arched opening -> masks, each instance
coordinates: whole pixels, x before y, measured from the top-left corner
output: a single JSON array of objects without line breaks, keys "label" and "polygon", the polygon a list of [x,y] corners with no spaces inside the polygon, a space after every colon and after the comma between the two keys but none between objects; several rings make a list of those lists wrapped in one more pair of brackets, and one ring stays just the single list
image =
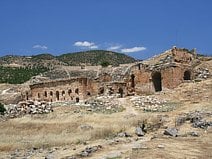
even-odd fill
[{"label": "arched opening", "polygon": [[40,98],[40,93],[38,93],[38,98]]},{"label": "arched opening", "polygon": [[58,102],[59,99],[59,91],[56,91],[56,98]]},{"label": "arched opening", "polygon": [[122,88],[119,88],[118,92],[120,96],[120,98],[123,98],[123,95],[124,93]]},{"label": "arched opening", "polygon": [[79,103],[79,97],[76,97],[76,103]]},{"label": "arched opening", "polygon": [[184,76],[183,79],[186,80],[191,80],[191,72],[187,70],[187,71],[184,72]]},{"label": "arched opening", "polygon": [[26,93],[26,100],[30,99],[29,98],[29,95],[27,91]]},{"label": "arched opening", "polygon": [[100,93],[98,93],[99,95],[104,94],[104,87],[100,87],[98,92]]},{"label": "arched opening", "polygon": [[72,92],[72,90],[70,88],[68,91],[68,95],[70,96]]},{"label": "arched opening", "polygon": [[75,93],[78,94],[79,94],[79,89],[77,89],[79,88],[75,89]]},{"label": "arched opening", "polygon": [[131,76],[131,87],[134,88],[135,86],[135,75],[133,73]]},{"label": "arched opening", "polygon": [[65,99],[65,91],[62,91],[62,95],[64,101]]},{"label": "arched opening", "polygon": [[91,96],[91,94],[88,90],[87,95],[87,96]]},{"label": "arched opening", "polygon": [[51,90],[50,92],[50,96],[53,96],[53,92]]},{"label": "arched opening", "polygon": [[152,78],[153,84],[156,92],[161,91],[162,91],[162,86],[161,73],[159,72],[155,72],[154,74],[153,72]]},{"label": "arched opening", "polygon": [[46,98],[47,96],[47,92],[45,90],[44,95]]},{"label": "arched opening", "polygon": [[141,70],[141,66],[142,65],[138,64],[138,70]]}]

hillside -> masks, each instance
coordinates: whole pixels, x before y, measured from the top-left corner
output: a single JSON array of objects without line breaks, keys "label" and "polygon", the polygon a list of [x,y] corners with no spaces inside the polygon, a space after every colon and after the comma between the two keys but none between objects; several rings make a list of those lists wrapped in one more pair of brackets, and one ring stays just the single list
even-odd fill
[{"label": "hillside", "polygon": [[117,66],[120,64],[131,63],[136,61],[135,59],[124,54],[101,50],[92,50],[94,51],[90,51],[73,53],[64,54],[59,56],[54,56],[50,54],[42,54],[31,56],[19,56],[9,55],[2,57],[0,57],[0,74],[3,76],[0,76],[0,83],[5,83],[16,84],[23,83],[27,81],[32,77],[40,74],[45,72],[49,70],[56,70],[64,67],[65,66],[79,66],[83,63],[86,63],[86,65],[103,65],[105,66],[110,65]]},{"label": "hillside", "polygon": [[74,53],[70,53],[59,56],[56,58],[63,62],[69,64],[67,65],[76,66],[80,64],[80,63],[84,63],[92,65],[100,65],[105,62],[108,62],[110,65],[117,66],[120,64],[131,63],[136,61],[135,59],[131,57],[124,54],[109,51],[99,50],[94,50],[90,51],[80,52]]},{"label": "hillside", "polygon": [[54,56],[50,54],[46,53],[47,54],[42,54],[31,56],[19,56],[9,55],[1,57],[0,58],[0,65],[4,66],[17,67],[46,67],[51,69],[52,68],[59,66],[67,66],[65,65],[74,66],[78,66],[82,63],[85,63],[89,65],[100,65],[104,62],[106,62],[110,64],[111,65],[116,66],[120,64],[131,63],[136,61],[135,59],[131,57],[124,54],[109,51],[99,50],[91,50],[93,51],[89,51],[72,53],[63,54],[59,56]]}]

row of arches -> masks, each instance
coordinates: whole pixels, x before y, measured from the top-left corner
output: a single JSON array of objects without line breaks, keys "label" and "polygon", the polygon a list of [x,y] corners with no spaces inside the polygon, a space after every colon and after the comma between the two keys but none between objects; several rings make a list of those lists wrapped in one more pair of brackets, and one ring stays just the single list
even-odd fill
[{"label": "row of arches", "polygon": [[49,90],[51,91],[45,91],[41,93],[39,91],[37,94],[37,98],[41,100],[48,100],[52,102],[53,101],[58,101],[73,100],[75,99],[77,103],[78,101],[79,103],[79,96],[78,98],[79,93],[79,89],[77,87],[74,91],[74,94],[71,89],[68,89],[66,92],[65,90],[59,91],[55,91]]}]

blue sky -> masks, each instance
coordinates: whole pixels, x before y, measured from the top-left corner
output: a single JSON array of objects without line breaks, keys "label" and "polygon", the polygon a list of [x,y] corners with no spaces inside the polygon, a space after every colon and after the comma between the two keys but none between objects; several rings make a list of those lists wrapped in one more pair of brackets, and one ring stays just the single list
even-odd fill
[{"label": "blue sky", "polygon": [[98,49],[111,50],[124,53],[140,59],[144,59],[160,53],[174,46],[191,49],[196,48],[198,52],[210,55],[212,54],[212,0],[0,0],[0,57],[7,54],[20,55],[30,55],[42,53],[51,53],[55,55],[59,55],[65,53],[86,50]]}]

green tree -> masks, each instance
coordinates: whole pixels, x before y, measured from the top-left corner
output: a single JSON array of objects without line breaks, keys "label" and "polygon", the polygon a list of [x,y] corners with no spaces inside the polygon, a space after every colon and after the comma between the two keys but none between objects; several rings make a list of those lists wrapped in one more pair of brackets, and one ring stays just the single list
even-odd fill
[{"label": "green tree", "polygon": [[103,61],[102,63],[101,61],[101,66],[103,67],[107,67],[111,64],[107,61]]}]

